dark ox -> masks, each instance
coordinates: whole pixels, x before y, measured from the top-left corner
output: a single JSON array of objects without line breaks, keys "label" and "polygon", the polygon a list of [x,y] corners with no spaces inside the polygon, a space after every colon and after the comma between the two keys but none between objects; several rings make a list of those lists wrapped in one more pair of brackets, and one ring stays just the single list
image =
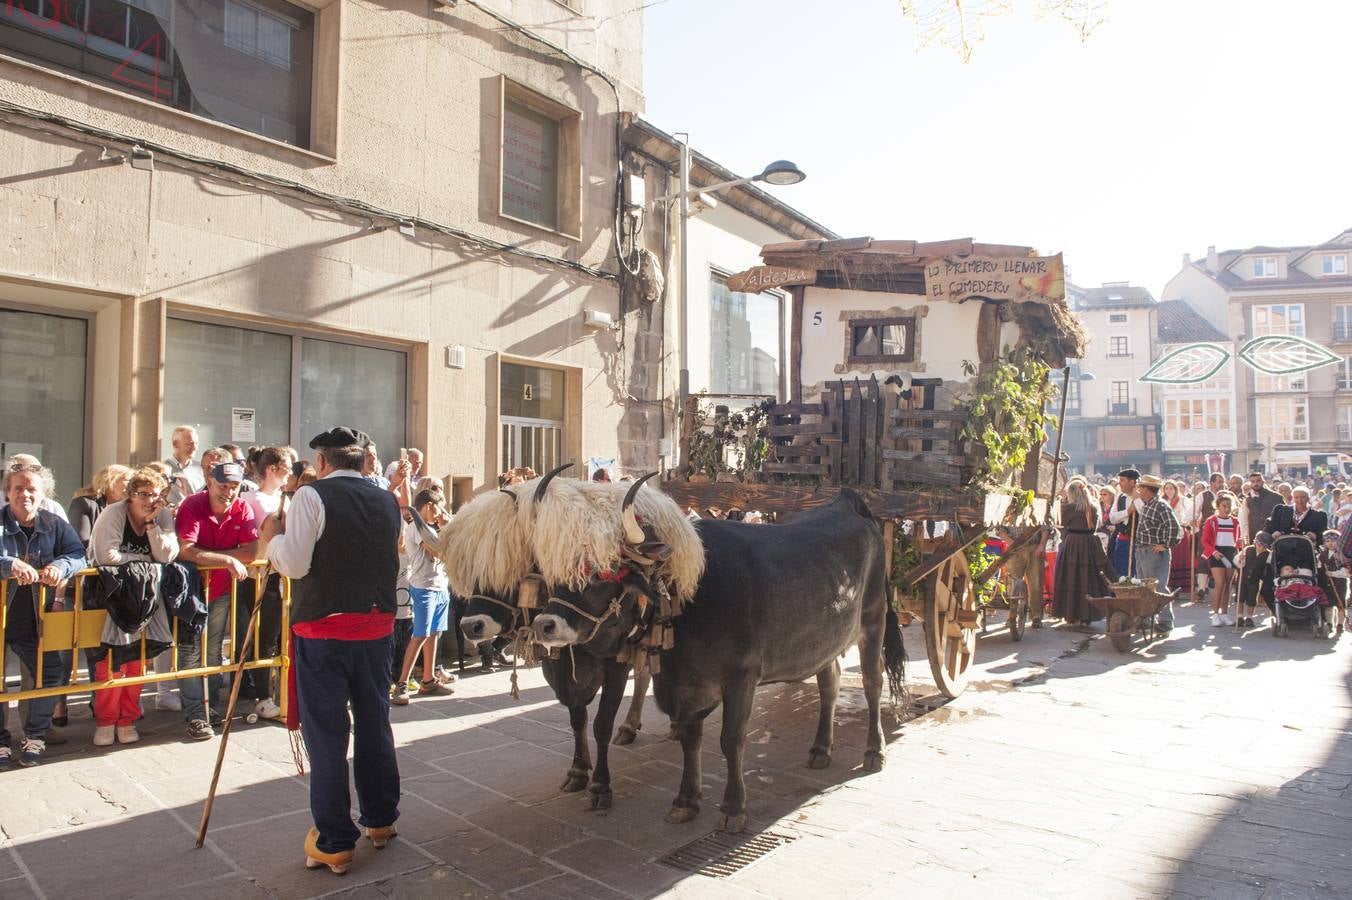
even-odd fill
[{"label": "dark ox", "polygon": [[[860,497],[847,489],[829,505],[803,514],[787,525],[768,526],[705,519],[695,523],[704,548],[706,569],[694,598],[674,620],[674,648],[661,654],[661,669],[654,677],[654,695],[661,710],[669,715],[684,752],[684,774],[667,822],[690,822],[700,810],[700,753],[704,720],[721,702],[724,706],[721,744],[728,770],[720,827],[732,833],[744,829],[747,820],[743,760],[747,726],[758,684],[799,682],[816,675],[820,695],[819,724],[807,761],[811,768],[824,768],[831,763],[834,709],[838,695],[840,655],[857,643],[869,713],[865,771],[879,771],[884,763],[880,702],[885,673],[895,688],[904,676],[905,655],[896,614],[888,606],[882,533]],[[600,658],[614,655],[645,623],[655,604],[652,586],[637,566],[614,581],[593,581],[580,592],[560,590],[531,626],[536,641],[548,646],[577,646]]]},{"label": "dark ox", "polygon": [[[630,669],[630,665],[571,648],[563,649],[557,658],[542,660],[542,672],[559,702],[567,708],[575,745],[573,760],[560,789],[569,792],[581,791],[590,784],[590,809],[609,809],[612,801],[608,763],[608,747]],[[468,598],[461,624],[462,634],[475,645],[501,636],[512,640],[520,630],[528,627],[534,610],[521,609],[518,591],[504,596],[480,593]],[[629,711],[613,742],[622,745],[632,743],[641,727],[642,710],[650,679],[646,672],[635,678],[635,689]],[[597,748],[594,770],[587,735],[588,708],[599,692],[602,697],[592,726]],[[544,495],[550,480],[568,466],[563,466],[548,474],[535,491],[537,503]]]}]

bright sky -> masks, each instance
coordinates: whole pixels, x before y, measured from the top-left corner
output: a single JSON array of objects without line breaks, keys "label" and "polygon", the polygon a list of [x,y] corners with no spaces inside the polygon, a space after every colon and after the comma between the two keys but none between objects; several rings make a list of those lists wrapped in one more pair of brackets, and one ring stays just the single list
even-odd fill
[{"label": "bright sky", "polygon": [[1189,251],[1196,260],[1210,243],[1219,247],[1318,243],[1352,226],[1347,160],[1352,128],[1345,88],[1352,1],[1327,0],[1107,0],[1108,19],[1082,44],[1077,31],[1059,18],[1034,19],[1035,0],[1011,0],[1015,12],[988,21],[969,63],[938,42],[917,51],[916,30],[895,0],[661,0],[646,11],[645,86],[648,119],[668,132],[689,131],[692,146],[734,171],[749,175],[774,158],[793,159],[809,176],[799,185],[772,190],[785,201],[843,236],[933,240],[960,236],[1064,252],[1073,281],[1086,286],[1126,279],[1158,294]]}]

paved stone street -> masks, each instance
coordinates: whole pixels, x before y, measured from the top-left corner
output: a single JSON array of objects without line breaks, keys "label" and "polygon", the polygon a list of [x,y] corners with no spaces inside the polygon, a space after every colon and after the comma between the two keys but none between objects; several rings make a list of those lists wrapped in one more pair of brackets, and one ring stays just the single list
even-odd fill
[{"label": "paved stone street", "polygon": [[[191,848],[218,743],[187,744],[177,715],[151,711],[142,723],[143,743],[127,748],[93,749],[87,706],[74,705],[67,738],[40,768],[0,775],[0,897],[310,897],[340,892],[359,897],[609,897],[658,895],[704,897],[1352,897],[1352,640],[1276,639],[1265,629],[1243,636],[1207,625],[1201,608],[1183,606],[1173,638],[1135,656],[1119,655],[1102,639],[1064,628],[1031,631],[1016,645],[995,621],[980,646],[981,672],[963,698],[890,730],[886,770],[877,776],[862,774],[863,717],[857,668],[847,674],[832,769],[814,772],[803,767],[815,722],[815,684],[763,688],[746,755],[753,829],[793,839],[725,878],[681,871],[657,859],[714,829],[724,778],[715,722],[705,735],[705,807],[695,823],[674,827],[661,822],[679,780],[679,752],[651,705],[637,744],[612,751],[616,805],[608,815],[584,811],[585,795],[558,793],[572,751],[566,717],[536,671],[523,673],[520,701],[507,697],[507,673],[462,677],[454,697],[417,701],[393,714],[405,789],[399,839],[379,853],[364,845],[345,879],[302,867],[301,841],[308,824],[305,778],[296,778],[284,730],[274,725],[242,726],[232,736],[207,848]],[[912,687],[923,702],[928,678],[918,624],[907,629]]]}]

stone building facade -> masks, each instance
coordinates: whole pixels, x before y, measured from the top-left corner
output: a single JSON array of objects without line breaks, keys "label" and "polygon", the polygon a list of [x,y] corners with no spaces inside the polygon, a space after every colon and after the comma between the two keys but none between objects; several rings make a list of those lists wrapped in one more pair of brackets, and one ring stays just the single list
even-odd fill
[{"label": "stone building facade", "polygon": [[135,0],[109,19],[54,0],[17,0],[0,11],[0,216],[0,435],[3,451],[32,450],[57,466],[62,498],[103,464],[163,457],[175,423],[199,425],[205,443],[303,443],[336,420],[367,428],[388,460],[403,446],[427,447],[430,472],[453,477],[461,498],[506,467],[618,453],[627,395],[620,263],[616,238],[621,128],[642,106],[642,16],[628,0],[472,0],[448,5],[422,0]]}]

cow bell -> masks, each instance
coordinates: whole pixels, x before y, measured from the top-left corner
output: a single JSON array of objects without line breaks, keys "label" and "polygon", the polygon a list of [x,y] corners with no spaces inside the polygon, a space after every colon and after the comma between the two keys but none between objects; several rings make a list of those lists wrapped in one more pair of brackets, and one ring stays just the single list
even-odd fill
[{"label": "cow bell", "polygon": [[523,609],[535,609],[539,608],[540,589],[542,580],[539,575],[531,574],[522,579],[518,588],[518,606]]}]

